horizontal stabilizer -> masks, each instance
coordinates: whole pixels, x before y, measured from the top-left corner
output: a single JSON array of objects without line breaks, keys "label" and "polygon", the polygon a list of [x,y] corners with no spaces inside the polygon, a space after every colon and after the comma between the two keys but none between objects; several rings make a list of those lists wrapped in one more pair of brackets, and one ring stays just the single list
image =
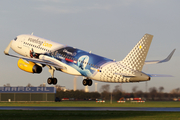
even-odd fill
[{"label": "horizontal stabilizer", "polygon": [[172,75],[168,75],[158,74],[146,74],[150,77],[174,77]]},{"label": "horizontal stabilizer", "polygon": [[166,59],[162,60],[157,60],[145,61],[145,64],[155,64],[159,63],[168,62],[170,60],[176,49],[174,49],[169,55]]}]

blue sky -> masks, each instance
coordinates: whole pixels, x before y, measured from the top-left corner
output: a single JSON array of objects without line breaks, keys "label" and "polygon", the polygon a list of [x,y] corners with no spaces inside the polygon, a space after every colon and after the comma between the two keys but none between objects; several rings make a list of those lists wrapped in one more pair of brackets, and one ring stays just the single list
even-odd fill
[{"label": "blue sky", "polygon": [[[176,0],[169,1],[169,0],[123,0],[54,0],[18,0],[14,1],[8,0],[0,0],[0,42],[1,40],[0,49],[1,53],[0,86],[9,83],[13,86],[24,86],[30,83],[35,86],[37,86],[47,81],[47,78],[51,76],[46,67],[41,74],[33,74],[22,71],[17,67],[17,63],[18,59],[9,57],[4,55],[3,52],[6,47],[12,39],[21,34],[29,34],[34,33],[34,35],[82,49],[86,51],[91,51],[96,54],[118,61],[122,60],[146,32],[155,36],[154,37],[146,60],[153,60],[164,59],[176,47],[176,51],[170,62],[161,64],[148,65],[144,66],[143,70],[145,73],[168,74],[175,76],[171,78],[153,78],[148,83],[148,87],[158,87],[162,86],[165,88],[165,92],[170,92],[172,89],[180,87],[179,66],[180,57],[179,46],[180,42],[179,38],[180,26],[180,17],[179,13],[180,9],[180,1]],[[59,82],[57,83],[62,86],[66,86],[67,89],[73,89],[73,82],[74,76],[56,71],[55,74]],[[133,86],[138,86],[138,90],[145,91],[145,82],[140,83],[123,83],[122,86],[124,91],[131,92]],[[84,89],[82,82],[83,77],[77,77],[77,89]],[[98,82],[98,90],[103,85],[108,83]],[[110,86],[113,90],[115,85],[121,85],[118,83],[111,83]],[[95,87],[93,84],[90,88],[89,86],[90,91],[94,91]],[[10,53],[15,54],[11,49]]]}]

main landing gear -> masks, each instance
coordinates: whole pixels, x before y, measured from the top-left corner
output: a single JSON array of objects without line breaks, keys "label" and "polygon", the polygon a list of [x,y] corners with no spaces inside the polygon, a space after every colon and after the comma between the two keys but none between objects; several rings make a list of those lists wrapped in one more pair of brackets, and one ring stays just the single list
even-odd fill
[{"label": "main landing gear", "polygon": [[84,86],[89,85],[87,86],[91,86],[93,82],[92,81],[91,79],[84,79],[82,83],[83,83]]},{"label": "main landing gear", "polygon": [[57,79],[55,78],[49,78],[48,77],[47,82],[50,86],[50,84],[56,85],[57,83]]},{"label": "main landing gear", "polygon": [[49,72],[50,72],[52,77],[48,78],[47,81],[47,82],[50,86],[51,84],[56,85],[57,83],[57,78],[54,78],[54,74],[55,68],[51,66],[48,66],[49,70]]}]

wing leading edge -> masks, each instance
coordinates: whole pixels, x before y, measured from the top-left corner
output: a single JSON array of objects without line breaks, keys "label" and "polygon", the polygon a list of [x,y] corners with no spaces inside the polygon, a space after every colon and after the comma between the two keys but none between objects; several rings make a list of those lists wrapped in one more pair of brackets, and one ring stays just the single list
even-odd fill
[{"label": "wing leading edge", "polygon": [[36,63],[38,63],[46,65],[52,66],[56,68],[62,69],[66,69],[66,67],[62,66],[50,61],[41,59],[33,58],[31,58],[20,56],[7,54],[6,55],[13,57],[24,59],[24,60],[29,61]]}]

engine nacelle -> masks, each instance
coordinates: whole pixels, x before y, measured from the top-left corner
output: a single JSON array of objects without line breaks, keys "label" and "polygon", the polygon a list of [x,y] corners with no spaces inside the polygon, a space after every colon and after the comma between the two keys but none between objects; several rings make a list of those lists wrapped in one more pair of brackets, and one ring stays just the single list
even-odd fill
[{"label": "engine nacelle", "polygon": [[29,62],[22,59],[19,59],[17,65],[18,63],[18,67],[22,70],[30,73],[41,73],[42,71],[42,67],[37,65],[37,64],[34,63],[30,61]]}]

